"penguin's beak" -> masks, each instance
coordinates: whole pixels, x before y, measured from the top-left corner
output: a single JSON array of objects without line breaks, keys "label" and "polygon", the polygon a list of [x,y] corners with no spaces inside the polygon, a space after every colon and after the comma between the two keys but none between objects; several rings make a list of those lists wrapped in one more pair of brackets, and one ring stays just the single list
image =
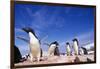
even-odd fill
[{"label": "penguin's beak", "polygon": [[27,28],[23,28],[21,29],[27,33],[29,32],[29,29]]}]

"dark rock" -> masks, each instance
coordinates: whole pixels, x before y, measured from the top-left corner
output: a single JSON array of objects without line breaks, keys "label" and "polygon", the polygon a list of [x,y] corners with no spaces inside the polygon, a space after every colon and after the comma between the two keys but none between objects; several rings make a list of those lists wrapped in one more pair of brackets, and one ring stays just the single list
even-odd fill
[{"label": "dark rock", "polygon": [[88,58],[87,57],[87,62],[91,62],[92,60]]},{"label": "dark rock", "polygon": [[79,56],[78,58],[77,56],[74,60],[75,63],[80,62]]}]

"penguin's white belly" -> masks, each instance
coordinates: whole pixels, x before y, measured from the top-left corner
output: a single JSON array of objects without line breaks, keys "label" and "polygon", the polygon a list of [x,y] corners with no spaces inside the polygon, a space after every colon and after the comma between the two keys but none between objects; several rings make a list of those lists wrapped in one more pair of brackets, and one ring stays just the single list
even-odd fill
[{"label": "penguin's white belly", "polygon": [[75,45],[74,47],[75,53],[76,54],[78,55],[78,46]]},{"label": "penguin's white belly", "polygon": [[49,55],[54,55],[54,51],[55,47],[50,47],[48,51],[48,55],[51,56]]},{"label": "penguin's white belly", "polygon": [[79,55],[84,55],[84,52],[81,48],[79,53],[81,54]]},{"label": "penguin's white belly", "polygon": [[40,49],[39,45],[40,47],[39,43],[30,43],[30,51],[33,57],[39,57],[40,55]]},{"label": "penguin's white belly", "polygon": [[71,48],[67,47],[67,55],[70,55],[70,49]]},{"label": "penguin's white belly", "polygon": [[67,52],[70,52],[70,48],[68,46],[67,48]]}]

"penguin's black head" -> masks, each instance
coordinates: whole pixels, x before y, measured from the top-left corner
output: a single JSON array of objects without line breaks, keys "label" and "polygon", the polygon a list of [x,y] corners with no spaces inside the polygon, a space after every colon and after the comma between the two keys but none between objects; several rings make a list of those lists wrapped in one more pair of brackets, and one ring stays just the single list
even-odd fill
[{"label": "penguin's black head", "polygon": [[69,42],[67,42],[66,45],[69,45]]},{"label": "penguin's black head", "polygon": [[24,28],[21,29],[27,33],[32,32],[34,34],[35,34],[34,30],[32,28],[28,27]]},{"label": "penguin's black head", "polygon": [[71,41],[77,41],[78,43],[78,39],[76,38],[75,38]]},{"label": "penguin's black head", "polygon": [[21,29],[27,33],[31,32],[34,36],[38,39],[38,38],[35,33],[35,32],[32,28],[28,27],[23,28]]},{"label": "penguin's black head", "polygon": [[57,41],[55,41],[50,44],[56,44],[58,46],[59,45]]},{"label": "penguin's black head", "polygon": [[79,39],[75,38],[72,40],[73,42],[76,41],[79,46],[79,44],[78,40]]}]

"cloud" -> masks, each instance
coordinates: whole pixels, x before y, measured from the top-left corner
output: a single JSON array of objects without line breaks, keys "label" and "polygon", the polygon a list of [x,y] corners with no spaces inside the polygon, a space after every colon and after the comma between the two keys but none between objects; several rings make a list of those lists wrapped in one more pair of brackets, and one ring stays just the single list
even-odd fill
[{"label": "cloud", "polygon": [[79,38],[80,44],[81,45],[87,44],[93,42],[94,42],[94,32],[92,31],[85,33],[81,35],[77,36]]},{"label": "cloud", "polygon": [[45,7],[41,7],[41,9],[37,10],[34,12],[32,12],[32,8],[26,7],[26,10],[28,14],[31,19],[30,26],[32,28],[36,31],[37,36],[42,37],[40,36],[43,31],[41,30],[43,30],[49,26],[47,21],[47,24],[46,21],[45,17],[44,17],[46,12]]},{"label": "cloud", "polygon": [[35,30],[36,30],[38,36],[41,32],[42,33],[43,32],[39,30],[41,30],[45,28],[46,28],[45,19],[44,21],[43,12],[44,11],[43,8],[40,9],[34,12],[32,12],[32,8],[28,8],[27,6],[26,10],[30,18],[31,18],[30,27],[34,29]]},{"label": "cloud", "polygon": [[91,49],[89,48],[94,47],[94,42],[90,43],[83,46],[87,49]]},{"label": "cloud", "polygon": [[48,37],[48,35],[44,36],[41,40],[43,43]]},{"label": "cloud", "polygon": [[56,16],[60,13],[60,10],[56,8],[52,11],[52,13],[49,12],[49,8],[48,8],[44,6],[42,8],[34,12],[33,13],[31,8],[26,8],[27,12],[32,19],[31,26],[39,30],[39,29],[43,29],[47,28],[51,26],[55,26],[59,28],[63,26],[64,25],[60,23],[63,23],[63,19],[59,17]]},{"label": "cloud", "polygon": [[19,28],[16,28],[15,26],[14,32],[15,30],[15,35],[22,32],[24,31]]}]

